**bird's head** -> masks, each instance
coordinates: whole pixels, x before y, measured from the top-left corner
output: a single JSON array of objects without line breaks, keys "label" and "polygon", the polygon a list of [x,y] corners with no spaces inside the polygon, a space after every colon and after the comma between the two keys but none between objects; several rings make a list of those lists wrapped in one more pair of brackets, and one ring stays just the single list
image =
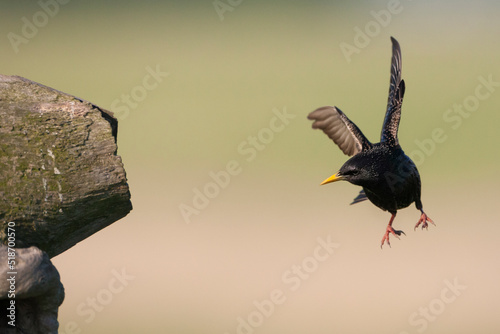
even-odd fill
[{"label": "bird's head", "polygon": [[367,161],[360,156],[362,155],[355,155],[344,164],[337,173],[324,180],[321,184],[322,185],[333,182],[344,180],[356,185],[365,186],[374,180],[373,175],[370,164],[367,164]]}]

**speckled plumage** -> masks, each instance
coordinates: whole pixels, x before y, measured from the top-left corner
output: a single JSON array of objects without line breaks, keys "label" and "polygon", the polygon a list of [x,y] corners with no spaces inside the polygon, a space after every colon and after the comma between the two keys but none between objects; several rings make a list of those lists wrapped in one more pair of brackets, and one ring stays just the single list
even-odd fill
[{"label": "speckled plumage", "polygon": [[387,108],[382,128],[380,142],[373,144],[368,140],[354,123],[338,108],[329,106],[319,108],[309,114],[308,118],[314,121],[313,128],[320,129],[332,139],[344,153],[352,157],[340,168],[336,174],[326,180],[321,184],[342,180],[364,187],[352,204],[368,199],[375,205],[385,211],[389,211],[392,215],[382,241],[382,247],[385,241],[389,244],[389,233],[397,237],[404,232],[392,229],[393,221],[398,210],[407,207],[414,202],[417,209],[421,211],[421,216],[415,228],[422,224],[422,228],[427,228],[427,222],[434,222],[424,213],[421,198],[421,185],[420,176],[414,163],[404,152],[399,144],[397,135],[401,114],[401,109],[405,88],[405,84],[401,77],[401,51],[399,43],[391,36],[392,46],[391,75]]}]

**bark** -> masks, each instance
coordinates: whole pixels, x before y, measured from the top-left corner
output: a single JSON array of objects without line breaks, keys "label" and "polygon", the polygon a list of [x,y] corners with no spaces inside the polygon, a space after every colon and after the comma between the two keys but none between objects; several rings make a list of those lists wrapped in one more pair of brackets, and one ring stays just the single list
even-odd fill
[{"label": "bark", "polygon": [[116,153],[117,121],[111,113],[86,101],[20,77],[0,75],[0,243],[7,244],[7,222],[15,222],[16,242],[18,247],[36,246],[52,257],[66,250],[89,236],[128,214],[132,208],[125,172],[121,159]]},{"label": "bark", "polygon": [[[47,334],[57,333],[58,324],[57,317],[58,309],[64,298],[64,290],[57,271],[50,259],[112,223],[128,214],[132,208],[125,171],[121,159],[117,154],[117,121],[110,112],[84,100],[17,76],[0,76],[0,316],[0,333],[24,333]],[[15,320],[15,328],[9,323],[13,316]],[[15,303],[15,311],[10,307]]]}]

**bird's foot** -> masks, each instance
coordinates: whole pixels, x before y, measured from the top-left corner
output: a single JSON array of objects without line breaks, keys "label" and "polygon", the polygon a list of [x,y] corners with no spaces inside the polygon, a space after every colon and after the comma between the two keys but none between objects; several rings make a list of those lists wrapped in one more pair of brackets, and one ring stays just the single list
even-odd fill
[{"label": "bird's foot", "polygon": [[428,223],[426,222],[429,222],[434,225],[436,224],[422,211],[422,212],[421,216],[419,220],[415,226],[415,231],[422,223],[422,229],[428,229]]},{"label": "bird's foot", "polygon": [[385,233],[383,238],[381,242],[381,249],[386,241],[390,248],[391,246],[390,247],[389,235],[391,234],[395,236],[396,238],[401,239],[398,237],[402,234],[406,235],[403,231],[399,230],[395,230],[391,225],[388,225]]}]

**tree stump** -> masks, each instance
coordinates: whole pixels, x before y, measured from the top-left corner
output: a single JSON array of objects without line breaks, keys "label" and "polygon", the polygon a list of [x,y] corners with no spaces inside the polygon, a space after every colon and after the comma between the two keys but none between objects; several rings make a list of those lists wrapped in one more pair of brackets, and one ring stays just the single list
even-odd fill
[{"label": "tree stump", "polygon": [[[82,99],[20,77],[0,75],[0,244],[19,250],[17,256],[24,254],[38,254],[36,248],[48,255],[45,262],[93,234],[128,214],[132,208],[125,171],[121,159],[117,154],[117,121],[110,112]],[[24,268],[24,272],[34,276],[41,261],[24,261],[32,264],[31,271]],[[8,264],[0,254],[0,269],[2,283]],[[0,299],[5,299],[3,285],[0,285]],[[34,257],[45,258],[42,252]],[[21,252],[20,248],[30,249]],[[24,316],[19,312],[18,317]],[[25,279],[18,276],[18,280]]]}]

